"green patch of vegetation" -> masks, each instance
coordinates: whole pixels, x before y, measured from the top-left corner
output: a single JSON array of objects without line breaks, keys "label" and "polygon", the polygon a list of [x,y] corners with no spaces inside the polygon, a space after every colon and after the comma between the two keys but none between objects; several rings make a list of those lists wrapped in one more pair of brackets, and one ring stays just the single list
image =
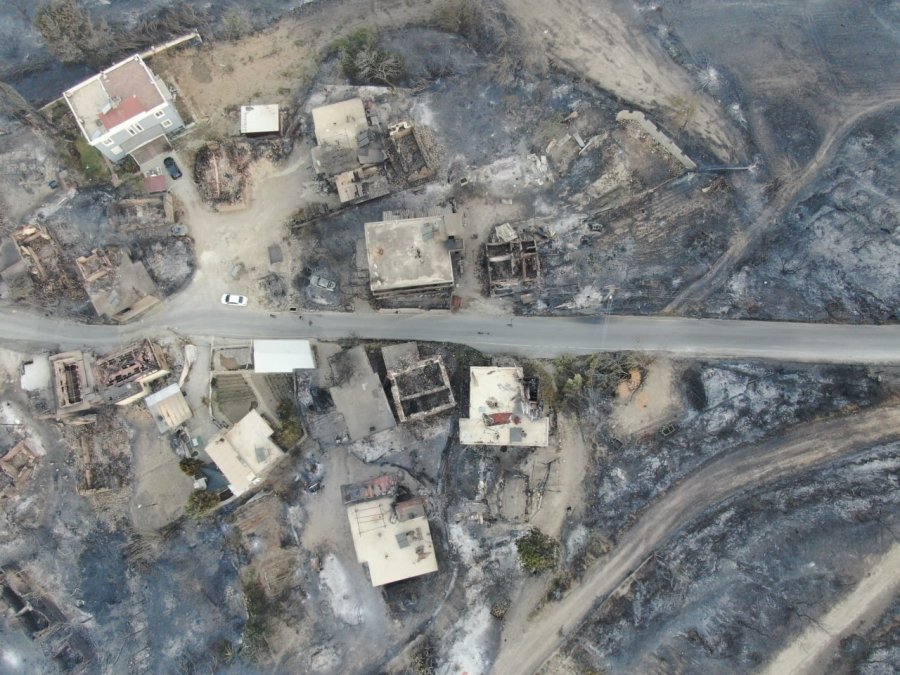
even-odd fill
[{"label": "green patch of vegetation", "polygon": [[74,147],[78,157],[78,165],[81,172],[90,184],[96,184],[107,182],[109,178],[109,174],[101,153],[89,144],[81,137],[77,137],[74,142]]},{"label": "green patch of vegetation", "polygon": [[255,577],[244,581],[243,590],[248,616],[246,623],[244,627],[242,654],[251,658],[257,658],[264,654],[268,648],[266,637],[268,618],[272,605],[266,595],[262,585]]},{"label": "green patch of vegetation", "polygon": [[603,395],[613,395],[621,382],[630,378],[633,371],[638,371],[644,377],[651,358],[642,353],[600,353],[582,357],[561,356],[553,361],[555,372],[554,380],[556,405],[571,410],[577,410],[586,392],[598,392]]},{"label": "green patch of vegetation", "polygon": [[246,35],[250,30],[252,26],[247,16],[243,11],[236,9],[230,9],[222,18],[222,37],[227,40],[235,41]]},{"label": "green patch of vegetation", "polygon": [[202,476],[201,470],[205,463],[200,460],[195,458],[190,458],[184,457],[179,462],[179,467],[183,473],[194,478],[198,478]]},{"label": "green patch of vegetation", "polygon": [[52,0],[42,4],[35,13],[33,22],[50,51],[63,63],[85,63],[95,68],[105,62],[109,54],[109,32],[105,22],[94,23],[86,11],[74,0]]},{"label": "green patch of vegetation", "polygon": [[187,514],[195,518],[200,518],[206,514],[211,509],[218,505],[220,500],[215,494],[202,489],[198,489],[193,491],[188,499],[185,510]]},{"label": "green patch of vegetation", "polygon": [[348,79],[357,84],[384,84],[392,87],[403,73],[403,62],[399,54],[380,48],[377,30],[370,28],[361,28],[335,41],[332,45],[332,50],[339,53],[341,71]]},{"label": "green patch of vegetation", "polygon": [[280,425],[281,425],[274,435],[274,439],[277,444],[285,450],[289,450],[296,446],[304,437],[304,432],[301,420],[292,401],[285,399],[280,402],[276,411]]},{"label": "green patch of vegetation", "polygon": [[559,542],[535,528],[527,534],[516,541],[516,545],[521,563],[527,572],[534,574],[539,574],[551,569],[557,564]]}]

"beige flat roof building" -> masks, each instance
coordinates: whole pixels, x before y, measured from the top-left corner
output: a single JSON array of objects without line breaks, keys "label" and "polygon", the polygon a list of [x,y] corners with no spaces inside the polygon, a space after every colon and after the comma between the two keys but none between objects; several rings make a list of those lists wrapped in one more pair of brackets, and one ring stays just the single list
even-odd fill
[{"label": "beige flat roof building", "polygon": [[280,113],[278,104],[270,104],[258,105],[251,105],[241,106],[240,113],[240,130],[242,134],[252,135],[259,134],[275,134],[280,133]]},{"label": "beige flat roof building", "polygon": [[549,442],[549,417],[537,417],[537,410],[526,397],[523,369],[516,367],[488,367],[470,367],[469,418],[459,419],[459,435],[461,444],[472,445],[521,446],[546,446]]},{"label": "beige flat roof building", "polygon": [[252,410],[236,424],[226,431],[221,432],[212,438],[205,448],[206,452],[229,482],[229,488],[235,496],[239,495],[258,485],[272,468],[285,457],[285,453],[270,439],[274,431],[256,410]]},{"label": "beige flat roof building", "polygon": [[174,383],[156,392],[147,396],[144,401],[160,432],[164,433],[176,429],[193,416],[184,396],[178,384]]},{"label": "beige flat roof building", "polygon": [[454,264],[452,253],[462,249],[461,227],[462,216],[459,212],[414,218],[398,219],[387,213],[383,221],[365,223],[365,236],[371,289],[375,297],[407,293],[425,292],[452,288],[454,284]]},{"label": "beige flat roof building", "polygon": [[423,500],[416,498],[395,504],[393,496],[352,504],[346,508],[358,561],[367,566],[372,585],[376,587],[437,571],[438,567]]},{"label": "beige flat roof building", "polygon": [[318,145],[336,145],[347,148],[357,148],[357,138],[360,133],[368,128],[368,123],[362,99],[354,98],[349,100],[319,107],[312,110],[312,114],[316,138]]}]

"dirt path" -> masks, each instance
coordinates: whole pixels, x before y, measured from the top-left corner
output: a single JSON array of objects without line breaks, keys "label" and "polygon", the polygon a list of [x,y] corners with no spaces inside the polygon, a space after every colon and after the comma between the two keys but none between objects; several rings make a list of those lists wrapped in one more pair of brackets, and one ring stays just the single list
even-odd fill
[{"label": "dirt path", "polygon": [[540,49],[578,75],[591,79],[604,89],[655,114],[661,114],[671,132],[679,132],[681,127],[709,143],[713,152],[724,161],[737,160],[743,146],[739,134],[713,99],[697,91],[697,83],[657,45],[635,26],[639,21],[632,8],[605,0],[505,0],[506,10],[521,22],[524,34]]},{"label": "dirt path", "polygon": [[895,544],[891,550],[880,558],[858,585],[817,622],[811,624],[807,630],[784,649],[771,662],[763,675],[786,675],[825,672],[828,661],[842,638],[851,631],[856,632],[860,625],[877,618],[882,614],[900,589],[900,544]]},{"label": "dirt path", "polygon": [[777,195],[762,211],[752,224],[745,230],[737,233],[728,250],[716,261],[705,275],[683,289],[664,310],[665,314],[679,314],[693,306],[698,307],[714,291],[722,287],[738,264],[743,260],[750,249],[770,229],[777,225],[779,219],[794,203],[802,192],[816,180],[833,159],[847,137],[863,119],[900,104],[900,99],[894,98],[859,110],[827,133],[814,158],[794,177],[783,177],[783,184]]},{"label": "dirt path", "polygon": [[495,673],[534,673],[564,643],[568,634],[573,633],[598,600],[608,596],[649,555],[695,517],[734,493],[828,462],[858,449],[897,439],[900,435],[900,406],[877,408],[851,417],[837,417],[798,428],[760,446],[748,446],[709,464],[675,487],[646,510],[633,527],[624,533],[609,557],[596,563],[586,574],[581,584],[560,602],[547,607],[530,622],[524,618],[533,608],[522,603],[514,604],[506,622],[509,627],[525,626],[514,633],[508,628],[505,632],[501,649],[491,671]]}]

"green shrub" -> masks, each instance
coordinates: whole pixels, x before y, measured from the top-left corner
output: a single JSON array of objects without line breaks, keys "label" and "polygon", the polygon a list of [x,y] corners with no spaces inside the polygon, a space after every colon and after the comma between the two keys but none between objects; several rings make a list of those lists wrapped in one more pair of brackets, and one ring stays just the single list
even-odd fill
[{"label": "green shrub", "polygon": [[193,478],[198,478],[202,476],[201,470],[205,463],[200,460],[195,458],[189,458],[185,457],[180,460],[179,467],[185,474]]},{"label": "green shrub", "polygon": [[200,517],[219,504],[219,498],[214,494],[205,490],[194,490],[189,497],[185,509],[187,514],[196,518]]},{"label": "green shrub", "polygon": [[520,560],[525,570],[532,574],[539,574],[553,568],[556,563],[558,555],[558,542],[554,539],[535,528],[527,534],[516,541],[516,545]]},{"label": "green shrub", "polygon": [[372,83],[386,84],[392,87],[403,72],[402,58],[397,54],[380,48],[378,34],[373,28],[362,28],[335,41],[331,47],[339,53],[341,71],[348,79],[359,84]]}]

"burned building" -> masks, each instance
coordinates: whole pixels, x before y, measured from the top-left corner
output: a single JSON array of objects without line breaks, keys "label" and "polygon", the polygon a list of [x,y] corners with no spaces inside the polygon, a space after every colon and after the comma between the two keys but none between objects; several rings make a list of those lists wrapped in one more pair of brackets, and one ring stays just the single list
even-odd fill
[{"label": "burned building", "polygon": [[359,562],[367,567],[372,585],[376,587],[438,571],[438,567],[423,498],[416,497],[402,501],[396,501],[398,482],[393,476],[384,475],[356,484],[341,486],[342,499],[346,508],[355,550]]},{"label": "burned building", "polygon": [[48,593],[41,589],[38,580],[14,564],[6,564],[0,571],[0,608],[5,608],[5,613],[15,618],[23,631],[31,640],[39,640],[58,665],[60,672],[73,673],[86,672],[88,666],[94,661],[95,653],[89,638],[84,629],[66,615]]},{"label": "burned building", "polygon": [[465,218],[462,212],[439,213],[422,217],[403,217],[391,212],[384,212],[382,221],[365,223],[365,239],[371,292],[377,298],[409,294],[444,293],[453,288],[455,282],[454,269],[454,256],[464,253],[463,235]]},{"label": "burned building", "polygon": [[146,397],[150,392],[149,383],[170,373],[160,348],[148,340],[141,342],[99,358],[94,364],[94,376],[102,401],[107,404],[126,405]]},{"label": "burned building", "polygon": [[459,419],[459,435],[461,444],[472,445],[541,447],[549,445],[549,418],[543,416],[538,398],[538,384],[536,380],[525,380],[523,370],[518,367],[487,367],[470,367],[469,418]]},{"label": "burned building", "polygon": [[71,351],[50,356],[50,360],[56,403],[56,417],[60,419],[88,411],[100,404],[102,400],[98,394],[93,372],[90,355],[80,351]]},{"label": "burned building", "polygon": [[[40,297],[57,299],[61,297],[82,298],[82,291],[78,281],[64,262],[60,245],[44,226],[26,226],[14,232],[12,238],[19,255],[26,265],[34,283],[33,288]],[[10,274],[20,277],[22,271],[21,267],[4,272],[4,277]],[[24,279],[17,279],[15,283],[29,285]]]},{"label": "burned building", "polygon": [[389,194],[390,188],[387,178],[381,169],[373,166],[346,171],[335,176],[334,180],[340,201],[343,205],[357,204]]},{"label": "burned building", "polygon": [[20,491],[30,480],[40,460],[40,455],[25,441],[21,441],[3,455],[0,459],[0,499],[6,499],[16,496]]},{"label": "burned building", "polygon": [[447,371],[441,356],[421,358],[416,343],[405,343],[382,348],[382,352],[387,370],[387,378],[390,383],[396,413],[400,422],[414,421],[452,409],[456,405]]},{"label": "burned building", "polygon": [[485,244],[485,257],[489,288],[491,296],[502,296],[520,292],[532,286],[541,279],[541,268],[536,239],[529,237],[524,237],[508,223],[497,227],[490,241]]},{"label": "burned building", "polygon": [[[175,208],[173,196],[166,192],[143,197],[123,199],[109,205],[107,209],[107,216],[111,224],[120,232],[129,232],[157,228],[170,225],[175,222]],[[166,186],[165,176],[154,176],[151,178],[161,178],[164,191]]]},{"label": "burned building", "polygon": [[416,127],[407,121],[389,126],[388,140],[386,146],[386,153],[392,169],[401,181],[408,186],[418,185],[429,180],[435,176],[436,172],[434,164]]},{"label": "burned building", "polygon": [[94,249],[90,255],[77,258],[75,262],[82,277],[85,289],[97,314],[121,323],[129,321],[141,315],[159,303],[157,287],[142,262],[133,262],[126,250],[119,248]]},{"label": "burned building", "polygon": [[5,288],[3,292],[15,300],[21,300],[27,297],[33,289],[33,283],[29,271],[29,265],[20,253],[16,244],[12,239],[1,239],[0,244],[0,280]]},{"label": "burned building", "polygon": [[381,165],[386,159],[380,131],[370,126],[363,101],[357,97],[349,100],[315,108],[312,112],[317,144],[312,151],[313,167],[317,174],[333,179],[341,203],[346,205],[360,203],[386,195],[391,191],[386,175]]}]

